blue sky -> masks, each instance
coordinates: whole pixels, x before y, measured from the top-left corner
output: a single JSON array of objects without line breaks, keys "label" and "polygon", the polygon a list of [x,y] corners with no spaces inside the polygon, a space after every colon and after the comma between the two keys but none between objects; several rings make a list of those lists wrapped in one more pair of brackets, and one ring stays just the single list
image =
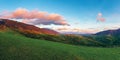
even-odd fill
[{"label": "blue sky", "polygon": [[[0,12],[5,11],[13,11],[17,9],[18,8],[24,8],[29,10],[33,10],[36,9],[41,11],[45,11],[49,13],[56,13],[62,15],[65,19],[71,26],[66,27],[68,28],[72,27],[71,28],[88,29],[92,29],[96,30],[94,29],[104,30],[106,28],[110,28],[108,29],[116,27],[118,27],[119,29],[120,25],[119,26],[120,20],[119,19],[120,13],[120,0],[0,0]],[[106,21],[104,22],[97,22],[96,15],[97,17],[98,13],[101,13],[103,17],[104,17]]]}]

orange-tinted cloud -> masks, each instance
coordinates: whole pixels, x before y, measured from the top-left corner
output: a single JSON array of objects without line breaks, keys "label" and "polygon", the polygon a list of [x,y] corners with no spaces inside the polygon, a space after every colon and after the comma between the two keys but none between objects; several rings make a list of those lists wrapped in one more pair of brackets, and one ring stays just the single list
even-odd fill
[{"label": "orange-tinted cloud", "polygon": [[16,11],[10,12],[8,13],[0,16],[2,18],[15,19],[22,19],[22,22],[25,23],[37,25],[40,24],[50,25],[48,24],[62,25],[68,25],[68,24],[62,16],[58,14],[50,14],[46,12],[43,12],[38,10],[34,10],[30,11],[24,8],[19,8],[15,10]]}]

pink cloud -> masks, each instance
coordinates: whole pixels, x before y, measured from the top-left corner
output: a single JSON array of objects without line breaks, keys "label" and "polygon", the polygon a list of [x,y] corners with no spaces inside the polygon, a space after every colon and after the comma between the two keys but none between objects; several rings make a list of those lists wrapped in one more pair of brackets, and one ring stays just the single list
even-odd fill
[{"label": "pink cloud", "polygon": [[51,14],[49,15],[48,15],[47,19],[52,20],[64,20],[63,17],[58,14]]},{"label": "pink cloud", "polygon": [[101,22],[105,22],[105,18],[103,17],[102,13],[98,13],[97,18],[97,20]]},{"label": "pink cloud", "polygon": [[37,25],[40,24],[50,25],[48,24],[62,25],[68,25],[68,24],[63,17],[64,16],[62,16],[58,14],[49,14],[49,13],[37,10],[34,10],[30,11],[24,8],[19,8],[15,10],[15,11],[7,13],[3,15],[1,15],[1,18],[14,19],[22,19],[23,24],[24,23]]}]

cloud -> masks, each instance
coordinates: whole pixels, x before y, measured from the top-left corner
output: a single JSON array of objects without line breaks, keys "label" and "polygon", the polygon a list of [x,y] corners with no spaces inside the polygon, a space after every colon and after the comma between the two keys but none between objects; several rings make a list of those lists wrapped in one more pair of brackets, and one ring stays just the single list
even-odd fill
[{"label": "cloud", "polygon": [[98,29],[86,29],[74,28],[65,27],[61,28],[56,28],[55,30],[59,32],[76,32],[80,33],[89,34],[95,33],[99,31]]},{"label": "cloud", "polygon": [[37,10],[33,10],[31,11],[24,8],[17,8],[19,9],[14,10],[16,11],[10,12],[5,13],[7,12],[2,12],[4,13],[0,15],[1,18],[14,19],[22,19],[23,24],[24,23],[37,25],[41,24],[48,25],[52,24],[59,25],[68,25],[68,24],[63,17],[64,16],[62,16],[58,14],[52,13],[54,14],[50,14],[47,12],[45,12]]},{"label": "cloud", "polygon": [[102,13],[98,13],[97,18],[97,20],[101,22],[105,22],[105,18],[103,17]]}]

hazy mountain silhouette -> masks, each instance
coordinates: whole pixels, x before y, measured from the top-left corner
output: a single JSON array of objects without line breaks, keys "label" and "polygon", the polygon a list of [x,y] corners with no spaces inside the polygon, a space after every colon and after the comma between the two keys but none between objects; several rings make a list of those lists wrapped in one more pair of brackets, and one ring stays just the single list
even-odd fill
[{"label": "hazy mountain silhouette", "polygon": [[117,30],[108,30],[99,32],[94,35],[120,35],[120,29],[115,29]]}]

